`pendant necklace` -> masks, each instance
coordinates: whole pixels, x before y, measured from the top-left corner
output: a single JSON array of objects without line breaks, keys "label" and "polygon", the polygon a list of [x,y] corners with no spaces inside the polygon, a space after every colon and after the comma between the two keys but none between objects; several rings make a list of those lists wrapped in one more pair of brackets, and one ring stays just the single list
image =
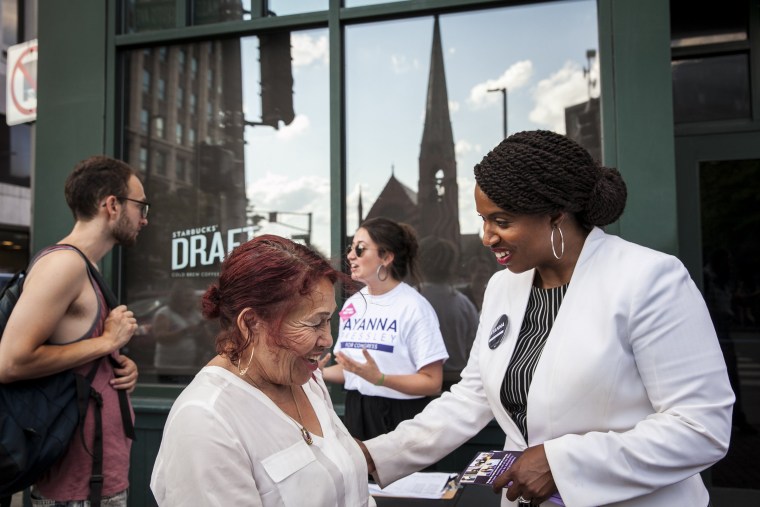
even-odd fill
[{"label": "pendant necklace", "polygon": [[[288,414],[281,409],[280,410],[292,420],[296,423],[305,442],[309,445],[313,445],[313,439],[311,434],[305,427],[302,422],[303,420],[300,410],[295,398],[294,389],[291,384],[291,395],[298,414],[299,419],[300,421],[298,421]],[[252,384],[255,387],[263,394],[266,395],[263,391],[250,376],[245,371],[244,375]]]},{"label": "pendant necklace", "polygon": [[307,445],[312,445],[313,441],[312,437],[310,433],[303,424],[303,419],[298,405],[295,398],[294,389],[291,385],[291,393],[299,417],[299,421],[297,421],[287,414],[292,419],[300,426],[300,431],[303,438]]}]

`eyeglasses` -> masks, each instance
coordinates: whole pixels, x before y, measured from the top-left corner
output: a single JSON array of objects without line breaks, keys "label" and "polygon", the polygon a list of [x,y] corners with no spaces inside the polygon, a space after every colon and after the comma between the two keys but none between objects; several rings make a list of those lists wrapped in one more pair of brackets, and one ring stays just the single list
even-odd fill
[{"label": "eyeglasses", "polygon": [[345,254],[348,255],[350,254],[352,250],[353,250],[358,258],[362,257],[365,251],[372,250],[372,249],[367,247],[362,244],[359,244],[354,247],[353,245],[349,245],[346,250]]},{"label": "eyeglasses", "polygon": [[137,200],[126,197],[117,197],[117,199],[130,201],[135,203],[140,206],[141,218],[146,219],[149,212],[150,204],[149,202]]}]

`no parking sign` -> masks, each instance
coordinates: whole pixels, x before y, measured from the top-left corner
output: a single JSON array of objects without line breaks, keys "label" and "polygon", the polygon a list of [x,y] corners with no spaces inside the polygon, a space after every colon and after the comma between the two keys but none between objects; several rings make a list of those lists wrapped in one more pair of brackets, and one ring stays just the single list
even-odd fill
[{"label": "no parking sign", "polygon": [[11,46],[7,49],[7,65],[6,74],[7,78],[6,89],[6,116],[8,125],[15,125],[36,120],[37,98],[37,74],[38,44],[36,39]]}]

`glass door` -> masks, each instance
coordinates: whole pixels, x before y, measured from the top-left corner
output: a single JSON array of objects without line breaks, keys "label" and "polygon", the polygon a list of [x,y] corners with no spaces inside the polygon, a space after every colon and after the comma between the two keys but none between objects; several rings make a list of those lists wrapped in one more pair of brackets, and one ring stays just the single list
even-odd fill
[{"label": "glass door", "polygon": [[758,505],[760,501],[760,464],[756,458],[760,450],[760,271],[757,266],[760,254],[760,149],[756,142],[756,133],[677,138],[677,153],[681,255],[703,292],[716,329],[732,386],[736,394],[730,447],[726,457],[715,465],[705,474],[707,483],[711,486],[713,506],[746,504]]}]

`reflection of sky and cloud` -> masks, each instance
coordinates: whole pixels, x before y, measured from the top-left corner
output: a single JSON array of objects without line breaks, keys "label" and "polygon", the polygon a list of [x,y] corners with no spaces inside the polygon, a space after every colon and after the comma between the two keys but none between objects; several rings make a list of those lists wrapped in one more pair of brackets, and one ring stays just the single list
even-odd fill
[{"label": "reflection of sky and cloud", "polygon": [[[329,99],[327,30],[294,33],[291,38],[293,63],[295,120],[289,125],[281,125],[278,131],[263,125],[246,129],[246,176],[247,194],[254,204],[256,210],[301,213],[313,212],[313,243],[325,253],[329,253]],[[242,40],[244,107],[247,120],[257,121],[261,117],[259,89],[258,40],[253,37]],[[287,236],[302,233],[308,227],[308,217],[299,215],[280,216],[281,222],[292,227],[262,222],[261,233],[272,233]]]},{"label": "reflection of sky and cloud", "polygon": [[[472,168],[502,137],[502,94],[487,91],[501,86],[508,89],[508,132],[541,128],[564,132],[564,108],[588,100],[588,81],[584,74],[587,49],[597,49],[596,5],[593,0],[579,0],[440,16],[450,114],[457,156],[461,233],[479,232],[481,223],[474,210]],[[357,205],[361,186],[364,214],[368,211],[393,172],[403,184],[417,190],[419,148],[423,128],[433,26],[432,16],[346,27],[346,64],[347,200],[347,227],[350,234],[357,227]],[[257,209],[266,211],[313,212],[313,243],[329,254],[329,78],[327,30],[295,32],[292,37],[295,121],[277,130],[267,127],[246,128],[246,172],[248,193]],[[257,121],[260,116],[258,44],[256,37],[243,40],[244,105],[247,119]],[[268,223],[261,232],[291,233]],[[592,76],[598,76],[597,60],[593,60]],[[294,217],[290,222],[301,227],[305,222]],[[293,3],[294,12],[304,12],[305,8]]]}]

